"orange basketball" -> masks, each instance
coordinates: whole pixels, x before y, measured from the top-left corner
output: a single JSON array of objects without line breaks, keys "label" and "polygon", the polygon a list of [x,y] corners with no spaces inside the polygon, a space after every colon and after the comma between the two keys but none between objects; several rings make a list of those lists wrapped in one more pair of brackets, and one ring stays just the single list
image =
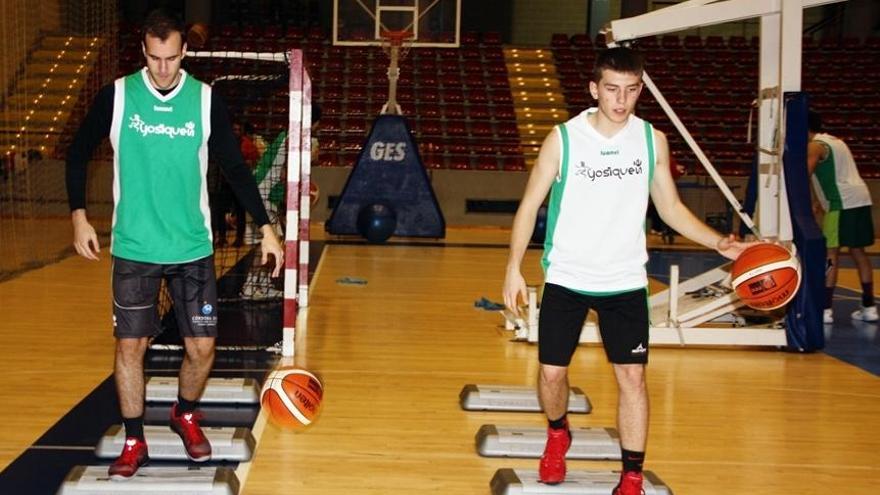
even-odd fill
[{"label": "orange basketball", "polygon": [[203,48],[208,39],[209,33],[209,29],[204,23],[194,23],[187,33],[186,40],[189,49],[197,50]]},{"label": "orange basketball", "polygon": [[748,248],[734,261],[731,272],[733,288],[746,305],[759,310],[771,310],[784,306],[796,295],[801,279],[800,265],[796,256],[778,244],[763,243]]},{"label": "orange basketball", "polygon": [[323,387],[319,379],[314,375],[306,370],[290,367],[283,367],[270,373],[261,391],[261,403],[263,408],[268,411],[270,419],[276,425],[291,429],[303,429],[313,423],[320,411],[323,393]]}]

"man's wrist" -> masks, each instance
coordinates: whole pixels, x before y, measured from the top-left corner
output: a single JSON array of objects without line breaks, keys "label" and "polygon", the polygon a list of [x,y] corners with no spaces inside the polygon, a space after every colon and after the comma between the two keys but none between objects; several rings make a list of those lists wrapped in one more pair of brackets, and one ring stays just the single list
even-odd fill
[{"label": "man's wrist", "polygon": [[77,222],[87,222],[86,210],[83,208],[79,208],[81,209],[76,209],[71,212],[71,217],[72,221]]}]

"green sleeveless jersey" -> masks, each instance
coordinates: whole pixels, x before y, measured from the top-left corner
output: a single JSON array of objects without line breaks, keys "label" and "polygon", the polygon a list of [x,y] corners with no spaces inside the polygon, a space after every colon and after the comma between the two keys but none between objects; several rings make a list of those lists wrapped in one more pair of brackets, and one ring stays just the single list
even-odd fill
[{"label": "green sleeveless jersey", "polygon": [[113,113],[110,138],[114,153],[114,208],[111,249],[114,256],[131,260],[152,263],[182,263],[206,257],[213,252],[206,179],[210,117],[211,88],[182,71],[179,83],[169,94],[163,95],[153,87],[145,69],[115,81]]}]

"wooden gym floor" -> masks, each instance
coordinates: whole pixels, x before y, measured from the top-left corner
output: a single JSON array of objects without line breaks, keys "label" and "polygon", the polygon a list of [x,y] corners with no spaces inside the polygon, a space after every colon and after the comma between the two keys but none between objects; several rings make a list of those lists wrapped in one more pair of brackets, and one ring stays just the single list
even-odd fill
[{"label": "wooden gym floor", "polygon": [[[458,391],[467,383],[533,385],[537,374],[537,349],[533,345],[511,342],[496,313],[475,309],[473,302],[483,297],[498,301],[506,257],[506,230],[452,230],[444,246],[410,244],[372,245],[327,243],[313,282],[307,327],[299,333],[295,363],[320,375],[326,391],[322,415],[310,431],[295,433],[264,427],[254,461],[239,467],[246,494],[476,494],[489,492],[488,483],[496,469],[504,467],[537,468],[536,460],[484,459],[474,454],[474,434],[482,424],[542,426],[543,418],[537,414],[463,412],[458,405]],[[880,475],[880,380],[878,376],[823,353],[805,355],[758,349],[704,349],[654,348],[647,373],[653,408],[646,468],[656,472],[678,494],[874,494]],[[0,284],[0,344],[2,348],[0,392],[0,468],[4,468],[112,372],[113,343],[110,326],[109,258],[106,252],[98,264],[72,256]],[[614,426],[616,391],[611,370],[600,347],[582,346],[572,362],[572,384],[584,389],[593,403],[593,414],[572,417],[576,426]],[[539,250],[529,250],[525,264],[528,282],[540,283]],[[569,469],[618,469],[618,462],[570,462]],[[367,285],[337,284],[343,276],[367,279]],[[840,283],[857,289],[850,269]]]}]

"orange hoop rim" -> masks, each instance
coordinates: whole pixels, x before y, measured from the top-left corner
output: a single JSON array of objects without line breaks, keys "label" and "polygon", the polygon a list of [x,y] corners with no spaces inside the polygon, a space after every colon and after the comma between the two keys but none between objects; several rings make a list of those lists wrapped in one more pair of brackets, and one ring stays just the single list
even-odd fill
[{"label": "orange hoop rim", "polygon": [[399,47],[404,45],[405,42],[412,40],[414,33],[409,30],[386,30],[381,35],[384,44],[385,42],[390,46],[395,46]]}]

